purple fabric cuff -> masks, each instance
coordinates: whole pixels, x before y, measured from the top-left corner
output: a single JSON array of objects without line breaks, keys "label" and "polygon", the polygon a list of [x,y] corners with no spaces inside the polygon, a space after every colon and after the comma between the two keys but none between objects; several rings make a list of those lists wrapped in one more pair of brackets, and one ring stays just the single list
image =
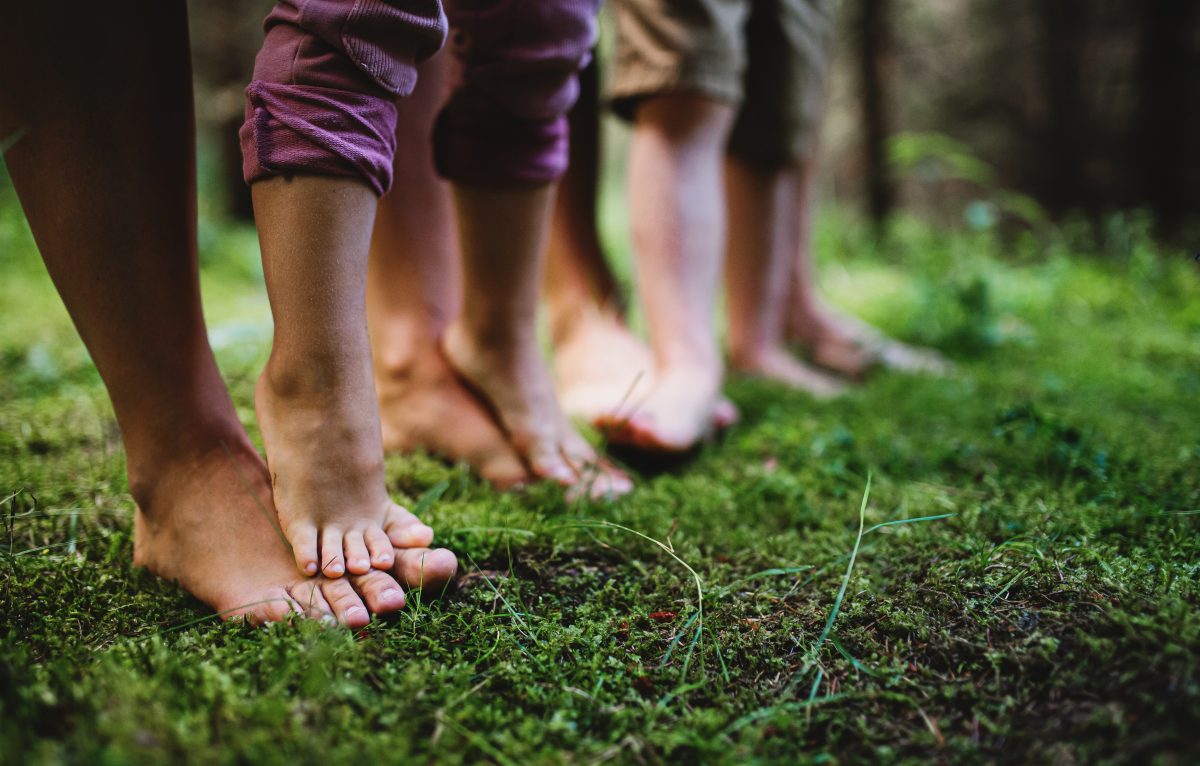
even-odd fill
[{"label": "purple fabric cuff", "polygon": [[360,177],[381,195],[391,186],[395,148],[396,109],[393,101],[375,96],[308,86],[283,85],[254,80],[247,89],[246,121],[240,131],[244,176],[248,183],[272,176],[292,173]]},{"label": "purple fabric cuff", "polygon": [[278,0],[264,22],[265,40],[255,62],[254,78],[247,89],[246,120],[240,132],[246,182],[288,173],[359,177],[381,195],[390,187],[395,149],[396,97],[410,94],[417,81],[416,63],[434,54],[444,42],[448,24],[439,0]]},{"label": "purple fabric cuff", "polygon": [[483,105],[464,101],[449,104],[440,114],[434,128],[434,156],[436,167],[442,176],[452,181],[476,185],[488,185],[512,183],[538,185],[552,182],[560,178],[567,169],[569,150],[569,133],[567,119],[561,116],[547,120],[531,121],[509,118]]},{"label": "purple fabric cuff", "polygon": [[566,115],[578,97],[578,72],[587,64],[596,34],[596,16],[601,0],[446,0],[446,8],[453,31],[452,50],[461,63],[461,81],[439,116],[434,129],[434,159],[440,173],[451,181],[482,185],[539,184],[555,181],[565,172],[568,161],[568,129]]}]

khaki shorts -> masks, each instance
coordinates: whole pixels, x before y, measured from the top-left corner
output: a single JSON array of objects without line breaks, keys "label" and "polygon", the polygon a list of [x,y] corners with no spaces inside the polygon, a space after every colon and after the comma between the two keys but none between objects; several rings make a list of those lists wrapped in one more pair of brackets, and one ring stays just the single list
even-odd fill
[{"label": "khaki shorts", "polygon": [[616,55],[609,93],[615,113],[631,120],[640,99],[669,92],[697,92],[741,107],[730,140],[730,152],[752,164],[775,166],[808,160],[814,152],[825,97],[825,79],[832,25],[832,0],[613,0],[617,30]]}]

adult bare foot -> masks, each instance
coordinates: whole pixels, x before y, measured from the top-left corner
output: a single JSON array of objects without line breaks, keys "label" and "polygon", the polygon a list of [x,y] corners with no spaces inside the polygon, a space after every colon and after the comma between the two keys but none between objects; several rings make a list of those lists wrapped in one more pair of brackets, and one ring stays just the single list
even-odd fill
[{"label": "adult bare foot", "polygon": [[384,450],[391,452],[408,452],[421,449],[451,461],[464,461],[481,476],[501,488],[514,487],[532,478],[507,438],[482,402],[465,387],[435,344],[429,344],[415,351],[401,362],[389,365],[381,358],[376,359],[375,382],[379,401]]},{"label": "adult bare foot", "polygon": [[654,386],[654,358],[648,346],[634,335],[617,315],[598,307],[588,307],[570,321],[569,326],[557,328],[554,337],[554,371],[562,409],[569,415],[593,424],[602,418],[615,416],[635,403],[644,400]]},{"label": "adult bare foot", "polygon": [[[306,577],[296,570],[292,555],[275,525],[269,476],[261,458],[243,435],[234,435],[223,443],[215,443],[199,453],[141,473],[154,478],[134,488],[136,501],[134,563],[175,582],[216,610],[222,618],[244,617],[255,623],[285,620],[292,615],[335,619],[345,626],[358,627],[369,622],[371,613],[387,614],[405,606],[405,592],[394,576],[378,570],[347,578]],[[411,548],[395,552],[397,574],[404,582],[430,590],[453,579],[458,563],[449,551]]]},{"label": "adult bare foot", "polygon": [[632,483],[623,472],[598,457],[593,449],[574,428],[560,409],[549,373],[535,343],[478,342],[459,321],[450,325],[443,340],[446,358],[464,381],[482,396],[493,409],[513,446],[535,477],[555,480],[581,494],[596,498],[620,496],[632,490]]},{"label": "adult bare foot", "polygon": [[648,451],[674,453],[685,452],[713,433],[719,418],[729,420],[731,406],[720,395],[721,371],[719,366],[710,367],[696,364],[678,364],[660,372],[647,396],[614,415],[601,418],[597,425],[604,432],[610,443]]},{"label": "adult bare foot", "polygon": [[852,379],[862,379],[875,369],[881,368],[915,374],[944,375],[952,371],[953,365],[934,350],[914,346],[889,338],[875,328],[856,318],[823,305],[805,312],[794,312],[788,323],[788,336],[815,365]]},{"label": "adult bare foot", "polygon": [[817,399],[829,399],[840,395],[845,392],[846,386],[843,382],[809,365],[798,359],[785,349],[773,348],[749,355],[736,355],[731,361],[731,367],[739,373],[780,383],[806,392]]},{"label": "adult bare foot", "polygon": [[[643,409],[657,385],[654,357],[648,345],[634,335],[625,323],[611,311],[600,307],[587,307],[556,328],[554,340],[554,367],[560,403],[566,413],[605,430],[611,430],[611,425],[625,420],[636,411]],[[737,422],[739,414],[735,404],[721,396],[713,408],[712,425],[718,430],[730,427]]]},{"label": "adult bare foot", "polygon": [[274,499],[281,526],[293,549],[297,566],[305,574],[336,578],[345,573],[364,575],[371,569],[389,569],[395,564],[394,548],[425,547],[431,543],[434,531],[387,496],[377,404],[367,371],[364,385],[343,384],[334,370],[319,370],[317,363],[303,371],[282,372],[272,356],[256,388],[256,409],[266,451]]}]

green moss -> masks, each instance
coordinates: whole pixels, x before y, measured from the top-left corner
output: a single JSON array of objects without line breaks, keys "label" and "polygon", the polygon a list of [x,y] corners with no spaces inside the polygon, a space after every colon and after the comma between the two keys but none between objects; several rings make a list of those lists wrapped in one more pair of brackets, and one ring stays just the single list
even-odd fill
[{"label": "green moss", "polygon": [[[682,468],[643,478],[636,493],[610,507],[578,507],[548,486],[510,497],[426,456],[390,458],[387,471],[395,494],[411,504],[435,486],[441,494],[425,514],[461,556],[466,577],[454,597],[417,606],[355,635],[309,624],[256,629],[218,622],[188,595],[131,567],[131,511],[119,442],[104,393],[46,279],[10,196],[0,198],[0,500],[0,761],[8,763],[592,762],[846,763],[863,761],[1196,762],[1200,707],[1198,580],[1200,465],[1196,408],[1200,287],[1192,263],[1138,238],[1097,260],[1065,243],[1019,240],[1013,251],[991,235],[941,232],[903,221],[885,247],[873,245],[854,222],[827,215],[821,239],[832,297],[904,339],[940,345],[960,367],[947,381],[884,375],[842,401],[825,403],[749,380],[730,385],[745,421]],[[209,225],[204,282],[220,359],[245,418],[269,329],[248,232]],[[865,536],[829,643],[815,647],[845,573],[867,473],[875,477],[865,523],[948,514],[952,518],[880,529]],[[689,571],[649,541],[597,521],[609,521],[670,543],[705,585],[703,632],[693,648],[697,592]]]}]

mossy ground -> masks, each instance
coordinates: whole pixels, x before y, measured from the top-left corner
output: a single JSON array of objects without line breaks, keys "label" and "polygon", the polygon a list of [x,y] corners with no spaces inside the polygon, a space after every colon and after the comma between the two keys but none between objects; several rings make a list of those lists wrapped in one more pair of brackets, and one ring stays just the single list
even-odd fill
[{"label": "mossy ground", "polygon": [[[576,763],[941,761],[1195,763],[1200,757],[1200,533],[1200,364],[1200,272],[1185,254],[1156,248],[1134,223],[1117,220],[1093,247],[1063,231],[1016,239],[902,223],[878,246],[853,222],[828,213],[820,235],[826,287],[834,300],[904,339],[940,347],[959,367],[948,380],[885,375],[832,404],[749,380],[730,383],[744,422],[682,466],[642,478],[635,494],[609,507],[574,506],[550,486],[506,496],[427,456],[392,457],[387,472],[396,497],[417,504],[463,561],[459,591],[437,602],[419,598],[402,615],[354,633],[307,624],[256,628],[219,622],[186,593],[131,567],[131,514],[119,438],[102,387],[45,275],[10,188],[0,186],[0,763]],[[201,229],[212,336],[240,412],[252,424],[252,382],[270,334],[251,230],[210,225]],[[865,524],[952,514],[946,518],[881,528],[866,534],[847,580],[868,475],[873,477]],[[827,641],[818,645],[843,581],[848,585]],[[678,558],[615,524],[672,546]]]}]

